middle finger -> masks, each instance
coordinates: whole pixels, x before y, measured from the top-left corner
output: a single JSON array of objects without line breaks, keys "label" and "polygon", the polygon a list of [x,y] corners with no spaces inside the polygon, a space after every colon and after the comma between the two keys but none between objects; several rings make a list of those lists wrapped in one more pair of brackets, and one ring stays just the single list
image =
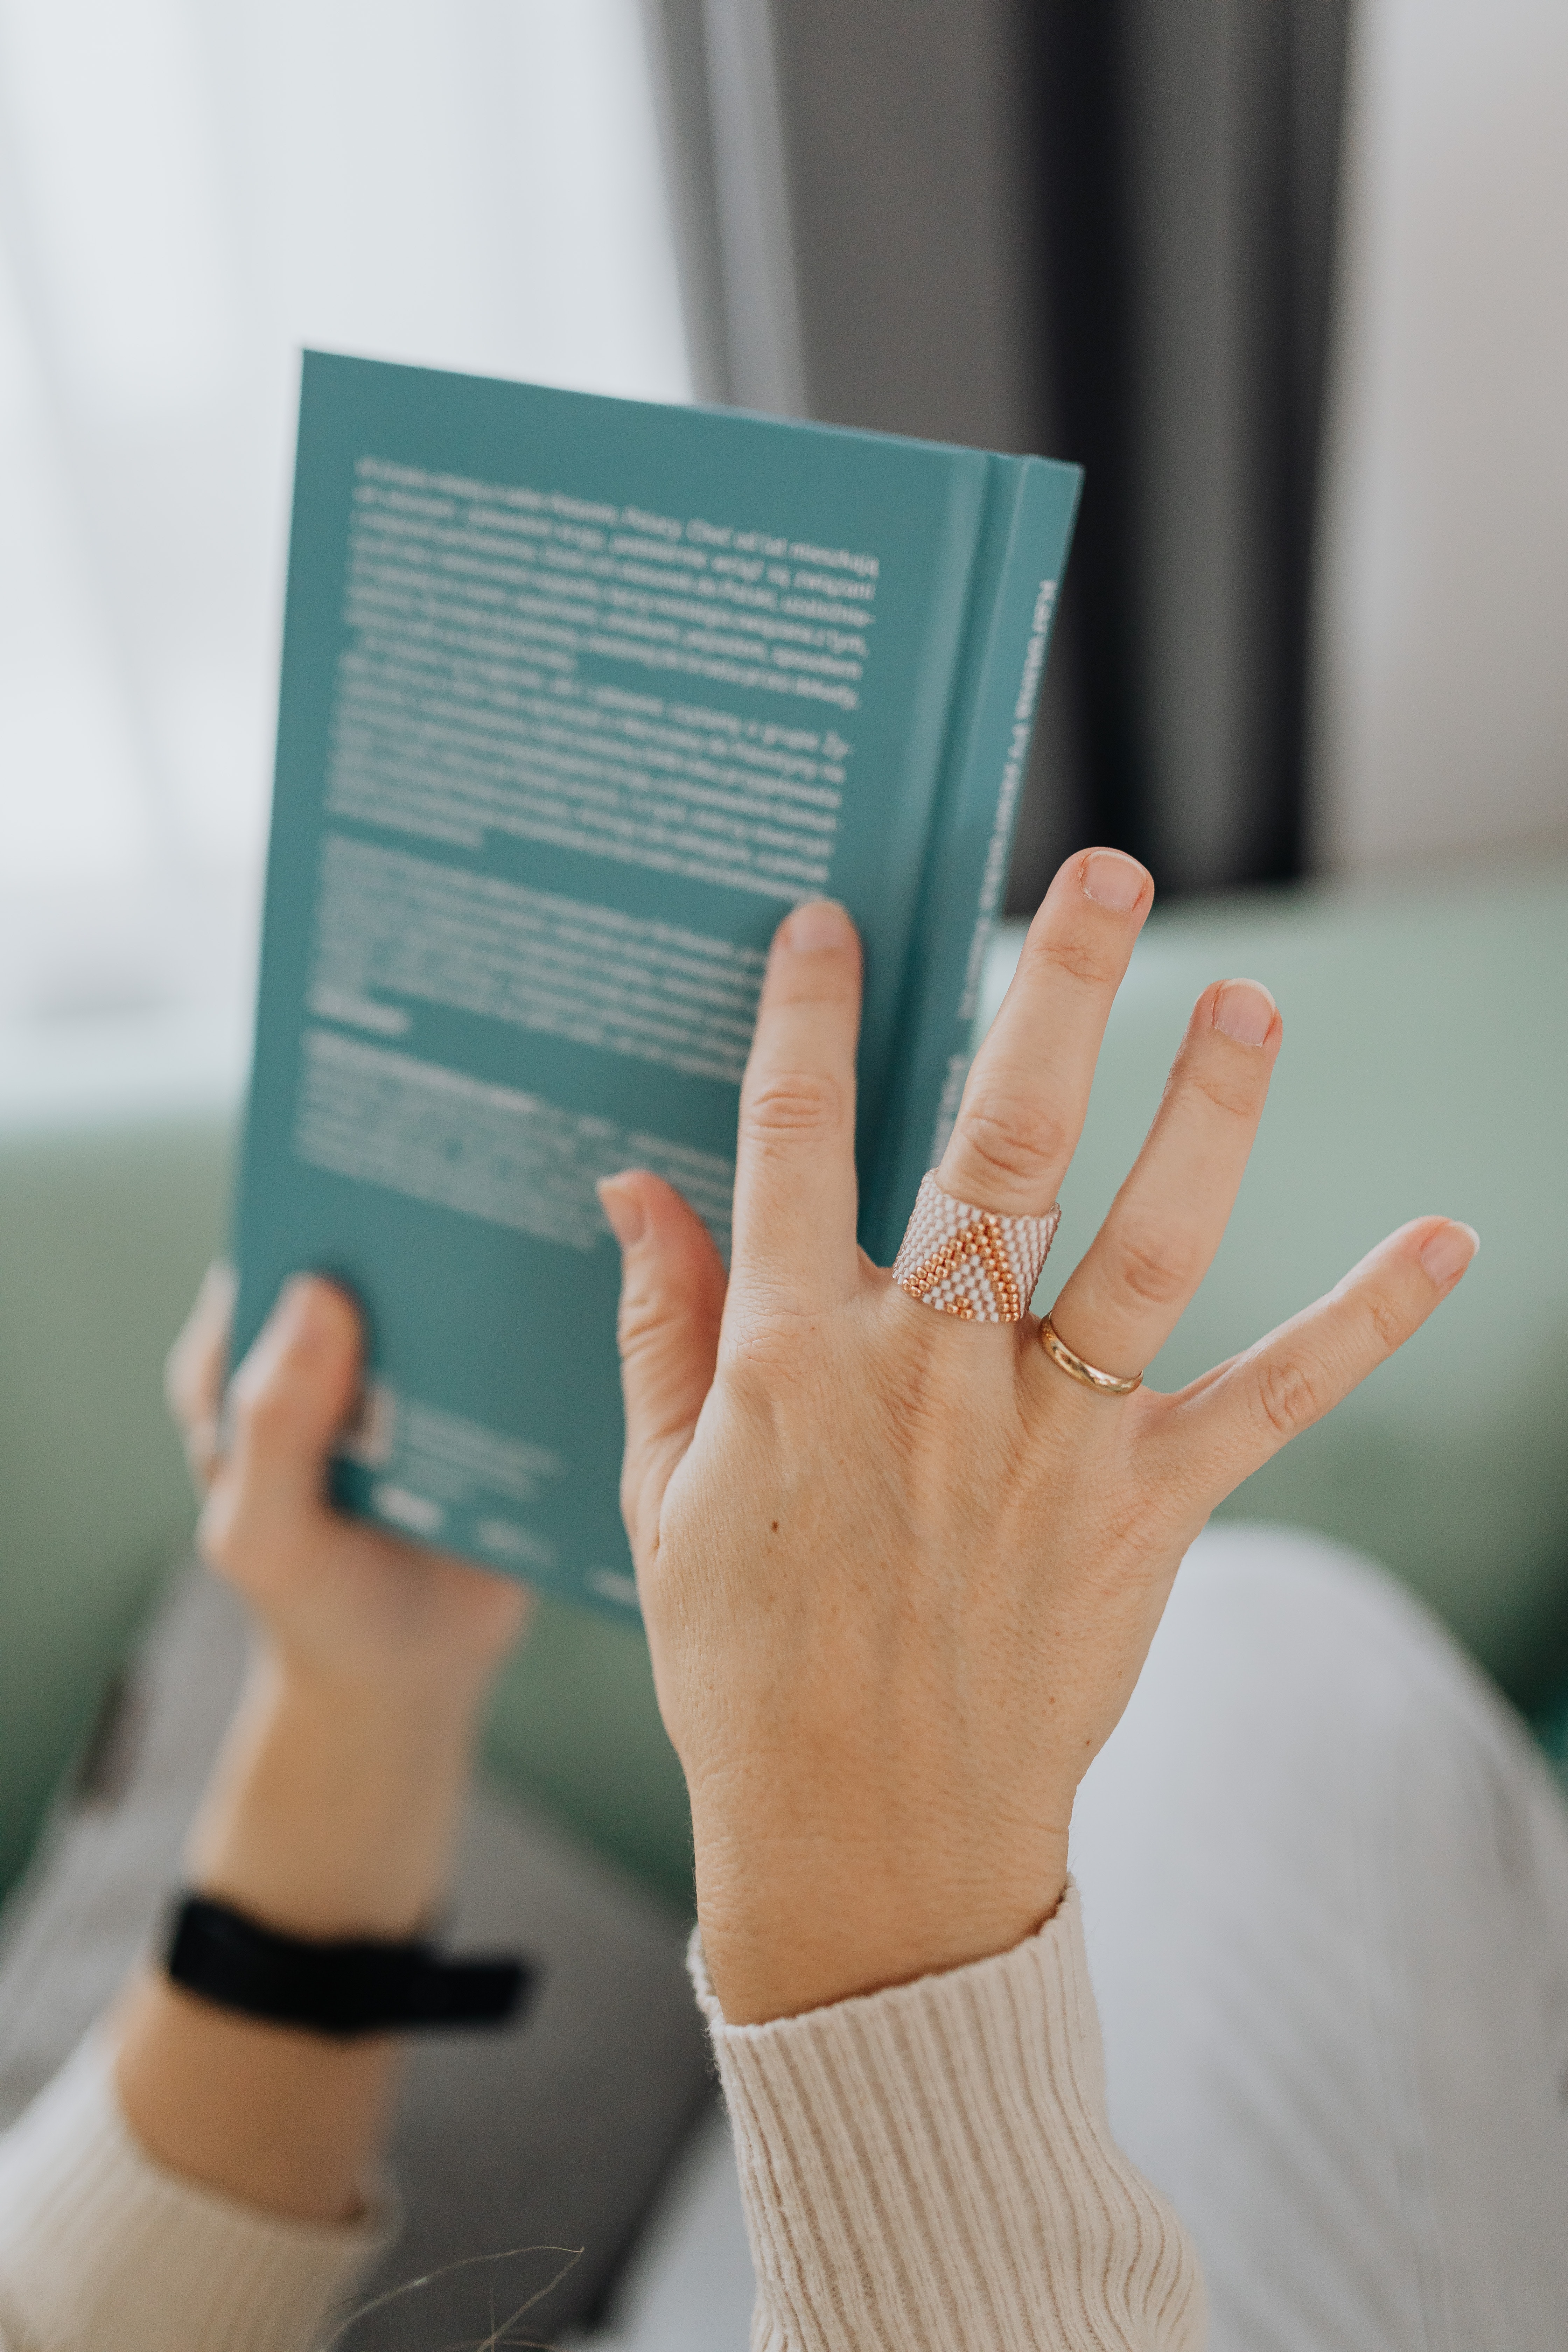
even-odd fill
[{"label": "middle finger", "polygon": [[937,1175],[943,1191],[960,1201],[1004,1214],[1042,1215],[1054,1200],[1079,1137],[1107,1017],[1153,896],[1152,879],[1137,861],[1115,850],[1095,849],[1076,854],[1059,869],[1030,928],[1013,982],[969,1075],[957,1120]]}]

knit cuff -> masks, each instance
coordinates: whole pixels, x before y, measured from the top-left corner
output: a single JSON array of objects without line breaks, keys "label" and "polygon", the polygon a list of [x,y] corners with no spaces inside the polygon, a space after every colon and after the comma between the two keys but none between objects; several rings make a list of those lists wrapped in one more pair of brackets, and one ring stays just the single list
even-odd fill
[{"label": "knit cuff", "polygon": [[1204,2292],[1194,2250],[1172,2210],[1113,2144],[1106,2117],[1100,2028],[1088,1974],[1078,1893],[1071,1882],[1053,1919],[1014,1951],[928,1979],[763,2025],[729,2026],[712,1992],[696,1936],[689,1959],[729,2105],[758,2283],[752,2352],[900,2352],[961,2342],[974,2352],[1033,2352],[1089,2346],[1110,2352],[1197,2352],[1205,2334]]},{"label": "knit cuff", "polygon": [[111,2344],[120,2352],[269,2352],[312,2344],[325,2316],[395,2232],[397,2216],[390,2190],[377,2190],[362,2219],[336,2226],[272,2215],[166,2170],[140,2147],[125,2121],[113,2084],[111,2044],[96,2031],[0,2143],[0,2337],[35,2352],[85,2352]]}]

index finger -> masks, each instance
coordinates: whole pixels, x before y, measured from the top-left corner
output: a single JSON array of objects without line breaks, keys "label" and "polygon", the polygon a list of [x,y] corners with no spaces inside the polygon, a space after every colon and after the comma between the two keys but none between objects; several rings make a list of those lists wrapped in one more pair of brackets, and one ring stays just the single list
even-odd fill
[{"label": "index finger", "polygon": [[858,937],[846,910],[832,901],[817,900],[797,908],[774,934],[741,1097],[734,1207],[731,1297],[757,1289],[806,1310],[855,1295],[860,1277],[856,1239],[855,1057],[860,1013],[861,963]]}]

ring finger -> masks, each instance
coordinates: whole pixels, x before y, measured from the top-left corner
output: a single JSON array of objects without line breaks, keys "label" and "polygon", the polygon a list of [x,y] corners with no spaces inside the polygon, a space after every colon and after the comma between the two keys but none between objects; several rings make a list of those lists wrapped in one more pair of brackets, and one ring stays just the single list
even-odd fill
[{"label": "ring finger", "polygon": [[1198,1001],[1149,1137],[1093,1243],[1051,1308],[1051,1325],[1067,1348],[1104,1371],[1130,1379],[1157,1353],[1197,1288],[1219,1244],[1244,1173],[1282,1037],[1282,1025],[1271,994],[1254,981],[1234,980],[1213,985]]}]

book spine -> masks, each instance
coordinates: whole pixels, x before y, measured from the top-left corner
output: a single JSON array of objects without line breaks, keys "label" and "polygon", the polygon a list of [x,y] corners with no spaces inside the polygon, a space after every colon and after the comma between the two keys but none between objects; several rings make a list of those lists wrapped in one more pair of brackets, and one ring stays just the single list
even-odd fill
[{"label": "book spine", "polygon": [[975,565],[966,651],[921,898],[900,1027],[901,1069],[861,1220],[862,1241],[877,1263],[891,1263],[923,1172],[939,1161],[956,1115],[967,1070],[987,946],[1005,889],[1039,691],[1082,478],[1075,468],[994,457],[992,504]]}]

